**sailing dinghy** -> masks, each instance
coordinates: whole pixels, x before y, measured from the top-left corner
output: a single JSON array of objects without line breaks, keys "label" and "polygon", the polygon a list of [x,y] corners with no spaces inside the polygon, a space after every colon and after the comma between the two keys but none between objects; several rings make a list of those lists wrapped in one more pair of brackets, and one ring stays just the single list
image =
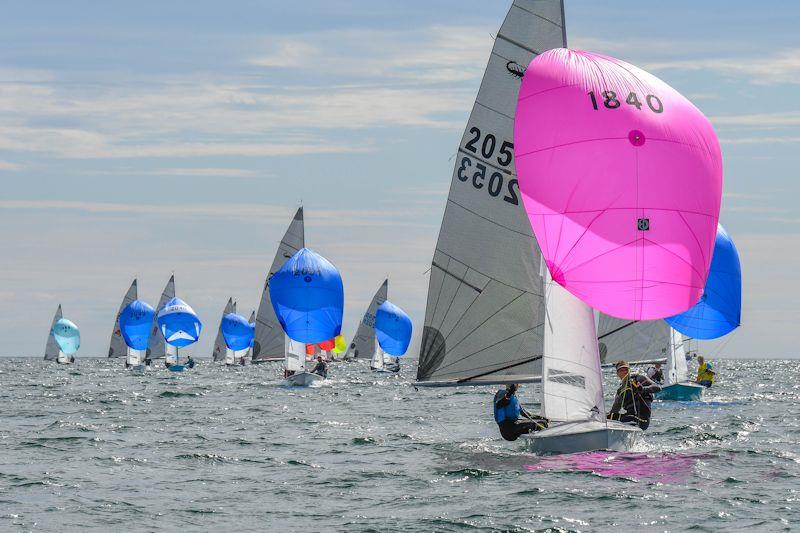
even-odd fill
[{"label": "sailing dinghy", "polygon": [[137,374],[143,374],[146,370],[147,366],[144,362],[150,336],[152,323],[156,311],[148,304],[138,299],[131,302],[122,309],[118,317],[120,333],[126,346],[126,368]]},{"label": "sailing dinghy", "polygon": [[284,360],[284,332],[279,322],[270,299],[269,285],[272,277],[295,253],[304,247],[304,219],[303,208],[299,207],[295,214],[278,247],[264,285],[256,316],[256,328],[251,360],[253,364],[259,364],[264,362]]},{"label": "sailing dinghy", "polygon": [[[157,323],[157,315],[153,319],[152,329],[147,350],[145,355],[146,363],[151,360],[165,358],[167,350],[163,335],[160,333],[160,329]],[[157,313],[165,306],[168,301],[175,297],[175,282],[173,274],[169,279],[163,290],[156,308],[155,309]]]},{"label": "sailing dinghy", "polygon": [[388,279],[386,279],[377,290],[369,304],[359,324],[356,332],[350,344],[344,357],[345,361],[362,359],[371,361],[371,366],[375,367],[378,347],[375,334],[375,316],[380,305],[384,303],[388,296]]},{"label": "sailing dinghy", "polygon": [[45,350],[44,361],[54,361],[62,364],[66,364],[70,362],[68,357],[65,356],[60,350],[54,335],[54,329],[58,321],[63,318],[61,305],[59,304],[53,318],[49,332]]},{"label": "sailing dinghy", "polygon": [[124,296],[118,310],[109,344],[108,357],[111,358],[126,357],[126,368],[130,368],[137,365],[144,363],[144,356],[140,357],[138,353],[133,355],[129,354],[128,347],[124,340],[120,326],[120,315],[127,306],[138,298],[138,292],[137,279],[134,279]]},{"label": "sailing dinghy", "polygon": [[298,386],[305,387],[319,385],[323,382],[325,378],[318,374],[310,372],[306,368],[306,344],[293,340],[287,335],[285,335],[285,354],[284,358],[285,370],[285,378],[284,385],[289,386]]},{"label": "sailing dinghy", "polygon": [[405,355],[411,339],[412,329],[412,323],[410,317],[400,308],[387,300],[379,306],[375,315],[375,329],[376,345],[371,367],[373,371],[398,373],[400,369],[399,358]]},{"label": "sailing dinghy", "polygon": [[79,328],[71,321],[63,317],[56,320],[51,330],[53,337],[58,348],[58,353],[56,358],[57,364],[72,364],[75,360],[74,355],[80,347],[80,335]]},{"label": "sailing dinghy", "polygon": [[222,323],[226,315],[236,312],[236,305],[230,297],[223,311],[220,322],[217,335],[215,339],[212,357],[214,362],[219,362],[224,361],[226,366],[239,365],[232,352],[229,355],[222,329]]},{"label": "sailing dinghy", "polygon": [[668,353],[665,380],[662,390],[656,393],[655,397],[660,400],[677,401],[702,401],[704,387],[689,380],[688,369],[685,352],[683,335],[670,327],[670,348]]}]

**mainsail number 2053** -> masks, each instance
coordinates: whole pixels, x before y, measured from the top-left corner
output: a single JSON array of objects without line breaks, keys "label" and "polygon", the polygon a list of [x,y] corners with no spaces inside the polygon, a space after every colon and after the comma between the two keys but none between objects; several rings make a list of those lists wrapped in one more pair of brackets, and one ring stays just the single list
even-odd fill
[{"label": "mainsail number 2053", "polygon": [[517,179],[510,178],[508,172],[492,171],[492,167],[502,169],[509,166],[513,160],[513,143],[505,140],[498,146],[496,135],[490,134],[482,136],[480,128],[472,126],[468,132],[473,136],[464,144],[464,150],[474,153],[479,161],[474,160],[467,155],[461,157],[457,173],[458,179],[463,182],[470,182],[476,190],[485,189],[491,196],[497,197],[502,194],[503,200],[514,205],[519,205]]}]

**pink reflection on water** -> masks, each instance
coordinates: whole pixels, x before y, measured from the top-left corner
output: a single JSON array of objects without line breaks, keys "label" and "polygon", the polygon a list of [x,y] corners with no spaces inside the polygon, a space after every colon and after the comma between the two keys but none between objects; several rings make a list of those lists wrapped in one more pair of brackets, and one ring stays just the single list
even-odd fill
[{"label": "pink reflection on water", "polygon": [[657,455],[651,455],[640,453],[626,453],[601,451],[578,454],[561,455],[541,457],[535,464],[524,465],[525,469],[532,472],[544,471],[561,472],[581,471],[590,472],[603,477],[619,477],[637,481],[641,480],[673,484],[686,481],[695,464],[704,458],[710,456],[701,454],[687,455],[672,453],[665,453]]}]

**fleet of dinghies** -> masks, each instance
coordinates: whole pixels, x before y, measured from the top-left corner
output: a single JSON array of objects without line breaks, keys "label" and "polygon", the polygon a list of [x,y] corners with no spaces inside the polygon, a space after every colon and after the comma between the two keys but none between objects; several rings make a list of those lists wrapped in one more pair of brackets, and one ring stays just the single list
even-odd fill
[{"label": "fleet of dinghies", "polygon": [[[431,267],[415,387],[437,387],[541,383],[539,405],[549,427],[523,436],[536,453],[571,453],[603,449],[628,450],[643,430],[605,417],[602,368],[621,358],[634,364],[666,363],[665,385],[660,400],[701,400],[704,388],[688,379],[687,345],[692,339],[714,339],[733,332],[741,321],[741,269],[735,244],[719,223],[723,178],[720,146],[710,122],[690,101],[660,79],[624,61],[596,53],[568,49],[563,0],[514,0],[496,38],[458,152]],[[374,372],[396,373],[411,341],[412,321],[404,311],[388,300],[388,279],[381,284],[368,305],[349,346],[341,335],[344,295],[341,273],[329,261],[306,246],[303,207],[297,210],[279,245],[267,274],[258,308],[248,319],[238,314],[232,297],[224,308],[214,345],[213,360],[228,365],[282,361],[286,386],[311,386],[324,381],[332,354],[343,353],[345,361],[367,360]],[[125,366],[141,372],[162,357],[171,371],[183,371],[178,350],[198,341],[203,324],[188,304],[175,296],[175,276],[170,278],[155,309],[139,300],[135,278],[120,304],[109,346],[108,357],[125,357]],[[69,364],[80,345],[79,328],[64,318],[59,305],[50,329],[44,359]]]}]

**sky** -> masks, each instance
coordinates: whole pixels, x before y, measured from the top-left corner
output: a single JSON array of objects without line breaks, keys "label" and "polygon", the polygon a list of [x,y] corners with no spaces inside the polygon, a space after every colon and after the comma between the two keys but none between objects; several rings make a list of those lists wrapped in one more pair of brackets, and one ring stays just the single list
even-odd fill
[{"label": "sky", "polygon": [[[344,333],[349,339],[372,294],[388,275],[390,299],[411,314],[417,334],[422,330],[429,267],[449,185],[455,154],[496,33],[511,2],[476,0],[377,2],[373,0],[105,2],[78,1],[5,2],[0,28],[0,355],[41,356],[56,305],[82,329],[81,356],[105,356],[117,308],[133,277],[138,278],[140,297],[154,304],[171,273],[175,273],[177,294],[195,308],[207,328],[192,354],[208,356],[227,297],[236,298],[241,315],[257,307],[264,279],[280,238],[299,204],[305,207],[307,245],[330,259],[342,271],[346,297]],[[715,357],[796,358],[796,302],[800,293],[800,217],[797,154],[800,147],[800,3],[778,1],[677,1],[666,2],[566,0],[568,46],[613,55],[653,72],[692,100],[712,120],[722,144],[725,172],[721,221],[736,242],[742,260],[744,291],[742,327],[723,341],[703,347]]]}]

